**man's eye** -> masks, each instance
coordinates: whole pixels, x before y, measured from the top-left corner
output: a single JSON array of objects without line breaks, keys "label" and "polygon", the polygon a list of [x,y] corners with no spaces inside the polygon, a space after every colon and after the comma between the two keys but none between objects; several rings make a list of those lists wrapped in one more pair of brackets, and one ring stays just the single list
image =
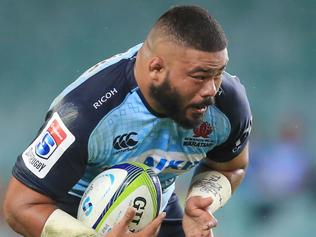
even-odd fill
[{"label": "man's eye", "polygon": [[204,80],[208,77],[200,75],[195,75],[197,76],[192,76],[192,78],[200,80]]}]

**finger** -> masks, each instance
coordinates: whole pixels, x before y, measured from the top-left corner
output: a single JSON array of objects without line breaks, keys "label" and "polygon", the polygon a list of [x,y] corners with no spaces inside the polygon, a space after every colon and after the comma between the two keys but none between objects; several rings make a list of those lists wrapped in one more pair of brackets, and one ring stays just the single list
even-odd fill
[{"label": "finger", "polygon": [[146,237],[147,236],[151,236],[155,235],[159,228],[166,215],[166,214],[167,213],[163,212],[159,214],[158,217],[155,218],[143,231]]},{"label": "finger", "polygon": [[213,234],[213,233],[212,229],[205,229],[207,230],[202,230],[197,234],[196,235],[196,236],[207,237],[214,237]]},{"label": "finger", "polygon": [[205,232],[203,232],[201,236],[210,237],[214,237],[212,229],[209,230]]},{"label": "finger", "polygon": [[189,214],[190,215],[195,216],[200,214],[195,212],[198,209],[202,210],[206,210],[211,204],[213,202],[212,198],[208,197],[209,198],[204,198],[200,196],[191,196],[187,201],[185,207],[185,212]]},{"label": "finger", "polygon": [[202,229],[205,230],[210,230],[218,225],[218,223],[216,219],[214,218],[208,222],[204,225],[203,225]]},{"label": "finger", "polygon": [[127,228],[129,224],[133,219],[135,215],[136,212],[134,208],[129,207],[125,213],[123,217],[118,224],[119,225],[122,227],[126,227]]},{"label": "finger", "polygon": [[212,204],[213,200],[211,197],[206,198],[200,197],[198,197],[195,204],[196,206],[197,207],[203,209],[207,208],[208,207]]}]

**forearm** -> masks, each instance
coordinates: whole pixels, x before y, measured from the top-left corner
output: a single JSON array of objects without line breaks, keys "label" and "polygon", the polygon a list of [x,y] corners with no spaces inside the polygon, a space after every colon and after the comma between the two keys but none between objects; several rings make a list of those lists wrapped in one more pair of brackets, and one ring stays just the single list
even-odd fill
[{"label": "forearm", "polygon": [[91,228],[85,226],[75,218],[57,208],[54,201],[52,199],[29,188],[15,178],[12,178],[7,191],[4,203],[4,214],[9,225],[17,232],[26,237],[62,237],[97,236],[96,232]]},{"label": "forearm", "polygon": [[246,173],[246,168],[245,166],[232,170],[223,169],[217,168],[211,168],[207,165],[206,164],[202,164],[198,166],[194,174],[194,176],[204,172],[209,172],[213,170],[217,170],[216,171],[221,173],[222,174],[229,180],[231,187],[232,193],[234,193],[234,192],[240,184],[244,178]]},{"label": "forearm", "polygon": [[8,206],[4,211],[6,216],[6,220],[13,230],[22,235],[28,237],[40,237],[41,233],[46,221],[50,215],[55,209],[56,207],[50,204],[34,205],[29,204],[23,207],[20,207],[15,210],[13,209],[8,210]]},{"label": "forearm", "polygon": [[13,217],[8,221],[12,228],[17,232],[24,236],[29,237],[77,237],[81,236],[90,237],[95,237],[99,236],[97,232],[91,228],[85,226],[79,221],[73,217],[66,213],[58,209],[53,206],[43,205],[34,205],[26,209],[20,211],[18,215]]},{"label": "forearm", "polygon": [[101,237],[102,235],[98,233],[93,229],[84,225],[84,224],[67,213],[59,209],[57,209],[50,215],[45,224],[43,230],[41,234],[41,237],[92,237]]},{"label": "forearm", "polygon": [[189,190],[188,197],[195,196],[211,197],[214,200],[209,209],[209,211],[214,212],[221,207],[228,201],[232,194],[237,188],[245,177],[246,169],[248,162],[248,146],[246,146],[242,152],[236,157],[230,161],[221,163],[219,162],[215,162],[208,158],[204,159],[197,168],[193,177],[191,185]]},{"label": "forearm", "polygon": [[195,172],[195,175],[202,172],[215,170],[226,176],[226,177],[229,181],[231,185],[232,193],[235,192],[235,191],[240,184],[244,178],[246,173],[246,169],[248,165],[249,161],[248,152],[249,154],[249,145],[247,144],[243,150],[238,156],[227,162],[215,162],[208,158],[205,158],[200,164],[197,168]]}]

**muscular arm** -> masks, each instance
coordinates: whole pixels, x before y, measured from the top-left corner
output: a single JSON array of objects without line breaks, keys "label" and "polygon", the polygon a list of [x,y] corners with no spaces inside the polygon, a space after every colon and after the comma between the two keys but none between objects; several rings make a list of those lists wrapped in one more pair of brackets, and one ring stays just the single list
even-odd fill
[{"label": "muscular arm", "polygon": [[[208,180],[214,187],[221,186],[221,194],[208,193],[204,191],[206,197],[195,192],[194,181],[189,191],[189,196],[185,205],[185,211],[182,224],[186,236],[213,236],[211,229],[217,225],[217,221],[212,214],[228,200],[231,194],[231,191],[234,192],[245,176],[245,169],[248,163],[248,144],[241,153],[231,161],[221,163],[212,161],[207,158],[198,166],[193,179],[200,176],[194,177],[197,175],[203,175],[201,176],[210,178],[210,174],[214,171],[221,173],[224,176],[218,180],[212,181],[213,180]],[[224,183],[215,183],[220,180],[224,181]],[[196,189],[200,191],[200,188]]]},{"label": "muscular arm", "polygon": [[4,205],[4,213],[8,223],[15,231],[27,237],[31,236],[34,237],[39,237],[45,223],[47,219],[53,211],[57,208],[53,200],[48,197],[37,192],[29,188],[13,177],[10,182],[8,188],[5,198]]},{"label": "muscular arm", "polygon": [[206,158],[202,162],[197,168],[195,172],[195,175],[202,172],[207,171],[215,170],[221,173],[227,177],[231,184],[232,191],[233,193],[242,181],[244,177],[246,172],[246,168],[248,164],[248,144],[247,144],[241,153],[231,161],[221,163],[219,162],[215,162],[211,160]]},{"label": "muscular arm", "polygon": [[[26,237],[76,237],[80,236],[91,237],[98,237],[102,236],[93,229],[84,225],[76,219],[64,212],[58,209],[55,205],[54,201],[46,196],[36,192],[26,186],[13,177],[9,185],[4,204],[4,212],[8,223],[15,231]],[[166,214],[162,213],[156,218],[145,228],[141,231],[136,233],[127,232],[129,223],[134,219],[135,214],[135,210],[130,207],[119,223],[113,227],[107,236],[112,237],[151,237],[155,236]]]}]

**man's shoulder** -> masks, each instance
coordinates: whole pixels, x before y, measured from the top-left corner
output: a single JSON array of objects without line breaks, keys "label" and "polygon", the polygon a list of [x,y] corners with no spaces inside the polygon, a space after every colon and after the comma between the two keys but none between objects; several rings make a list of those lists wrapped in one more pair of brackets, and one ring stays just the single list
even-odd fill
[{"label": "man's shoulder", "polygon": [[246,145],[248,140],[251,129],[252,123],[252,115],[245,88],[242,84],[237,76],[233,76],[225,72],[222,78],[222,84],[220,89],[216,96],[216,106],[225,116],[229,121],[229,135],[226,141],[207,153],[207,157],[215,161],[223,162],[228,161],[239,155],[240,153]]},{"label": "man's shoulder", "polygon": [[249,103],[244,85],[241,82],[237,76],[234,76],[224,71],[222,78],[222,83],[220,88],[216,96],[216,106],[227,115],[230,116],[237,117],[245,115],[250,115],[250,108]]},{"label": "man's shoulder", "polygon": [[53,102],[49,110],[51,113],[56,112],[60,115],[63,120],[66,120],[67,125],[80,132],[84,132],[84,134],[89,134],[99,121],[112,110],[122,103],[129,93],[137,88],[137,84],[133,72],[135,60],[134,56],[137,52],[139,45],[122,54],[117,55],[101,62],[95,66],[89,69],[74,82],[65,89]]},{"label": "man's shoulder", "polygon": [[243,85],[238,77],[234,75],[229,74],[228,72],[224,72],[222,76],[222,82],[221,86],[217,95],[217,99],[224,99],[228,98],[233,99],[247,99],[246,92],[244,85]]},{"label": "man's shoulder", "polygon": [[92,104],[94,108],[99,107],[105,103],[105,100],[109,97],[113,97],[109,94],[116,94],[117,87],[134,87],[136,83],[134,81],[133,70],[135,57],[142,44],[138,44],[125,52],[117,54],[98,63],[88,69],[73,82],[69,85],[55,98],[50,107],[51,108],[62,102],[66,98],[75,95],[76,97],[72,98],[75,103],[83,102],[88,99],[93,101]]}]

